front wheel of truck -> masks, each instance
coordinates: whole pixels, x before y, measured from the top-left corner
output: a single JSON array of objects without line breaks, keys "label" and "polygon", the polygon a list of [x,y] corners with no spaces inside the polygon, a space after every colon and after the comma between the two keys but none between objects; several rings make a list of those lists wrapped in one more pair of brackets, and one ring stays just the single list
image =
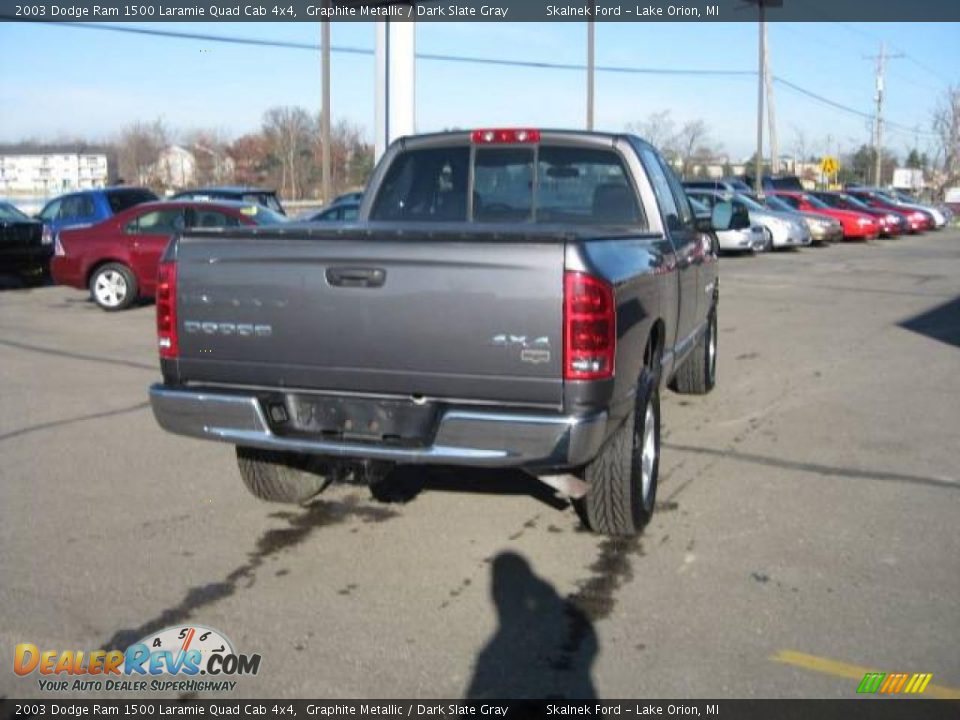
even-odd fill
[{"label": "front wheel of truck", "polygon": [[660,407],[656,379],[647,368],[640,378],[634,409],[605,445],[598,456],[585,467],[584,479],[590,487],[585,496],[575,501],[575,507],[582,520],[592,531],[611,536],[632,536],[640,532],[653,515],[657,488],[660,448]]},{"label": "front wheel of truck", "polygon": [[717,332],[718,328],[716,306],[708,316],[705,329],[689,356],[678,370],[673,381],[672,388],[677,392],[683,394],[695,394],[700,395],[709,393],[714,387],[716,383],[717,351]]},{"label": "front wheel of truck", "polygon": [[247,447],[237,447],[236,451],[239,470],[244,484],[251,494],[262,500],[273,502],[298,504],[308,501],[327,487],[331,480],[329,469],[325,467],[321,459],[313,456],[279,452]]}]

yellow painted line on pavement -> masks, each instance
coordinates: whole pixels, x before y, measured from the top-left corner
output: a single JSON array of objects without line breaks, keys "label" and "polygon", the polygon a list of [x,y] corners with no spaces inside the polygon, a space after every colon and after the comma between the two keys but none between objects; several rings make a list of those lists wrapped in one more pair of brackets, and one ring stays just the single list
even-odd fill
[{"label": "yellow painted line on pavement", "polygon": [[[837,677],[847,678],[859,682],[867,673],[883,672],[874,668],[869,668],[791,650],[783,650],[770,658],[770,660]],[[944,686],[931,684],[926,687],[925,696],[940,699],[960,699],[960,690]],[[855,692],[857,687],[853,687],[851,692]]]}]

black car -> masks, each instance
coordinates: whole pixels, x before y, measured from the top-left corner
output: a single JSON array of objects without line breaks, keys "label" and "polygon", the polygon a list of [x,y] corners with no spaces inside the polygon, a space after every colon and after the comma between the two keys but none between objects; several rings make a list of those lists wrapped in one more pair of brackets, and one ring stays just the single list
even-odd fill
[{"label": "black car", "polygon": [[19,274],[32,279],[40,279],[47,272],[52,249],[52,235],[44,232],[42,223],[27,216],[10,203],[0,201],[0,272]]},{"label": "black car", "polygon": [[221,187],[208,187],[185,190],[173,195],[171,199],[178,200],[203,200],[220,201],[224,200],[258,204],[285,215],[286,213],[280,202],[275,190],[267,190],[258,188],[237,186],[223,186]]},{"label": "black car", "polygon": [[[806,192],[800,178],[794,175],[778,175],[776,176],[766,175],[761,176],[761,186],[763,190],[779,190],[797,192]],[[753,175],[746,174],[742,176],[742,181],[748,185],[752,192],[755,188],[755,179]]]}]

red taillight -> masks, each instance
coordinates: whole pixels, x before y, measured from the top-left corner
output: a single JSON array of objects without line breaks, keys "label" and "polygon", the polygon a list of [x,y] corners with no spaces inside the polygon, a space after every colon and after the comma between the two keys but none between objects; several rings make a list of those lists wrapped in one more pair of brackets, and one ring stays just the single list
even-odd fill
[{"label": "red taillight", "polygon": [[164,262],[159,264],[156,294],[157,330],[160,358],[177,358],[179,353],[176,308],[176,283],[177,267],[175,263],[169,262]]},{"label": "red taillight", "polygon": [[613,290],[606,282],[584,273],[569,271],[564,274],[564,350],[563,367],[565,380],[589,380],[613,378],[616,346],[616,320]]},{"label": "red taillight", "polygon": [[472,132],[471,139],[474,144],[503,144],[536,143],[540,141],[540,131],[535,129],[479,129]]}]

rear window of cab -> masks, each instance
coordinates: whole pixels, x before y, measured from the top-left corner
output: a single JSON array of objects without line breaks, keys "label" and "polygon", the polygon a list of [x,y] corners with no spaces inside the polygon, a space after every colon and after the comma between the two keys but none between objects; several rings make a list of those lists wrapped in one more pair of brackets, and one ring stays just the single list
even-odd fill
[{"label": "rear window of cab", "polygon": [[[646,222],[620,155],[609,149],[545,145],[499,145],[476,147],[471,163],[471,148],[467,146],[407,150],[394,159],[380,188],[369,219],[381,221],[444,222],[511,223],[545,223],[646,226]],[[472,194],[467,201],[472,172]]]}]

